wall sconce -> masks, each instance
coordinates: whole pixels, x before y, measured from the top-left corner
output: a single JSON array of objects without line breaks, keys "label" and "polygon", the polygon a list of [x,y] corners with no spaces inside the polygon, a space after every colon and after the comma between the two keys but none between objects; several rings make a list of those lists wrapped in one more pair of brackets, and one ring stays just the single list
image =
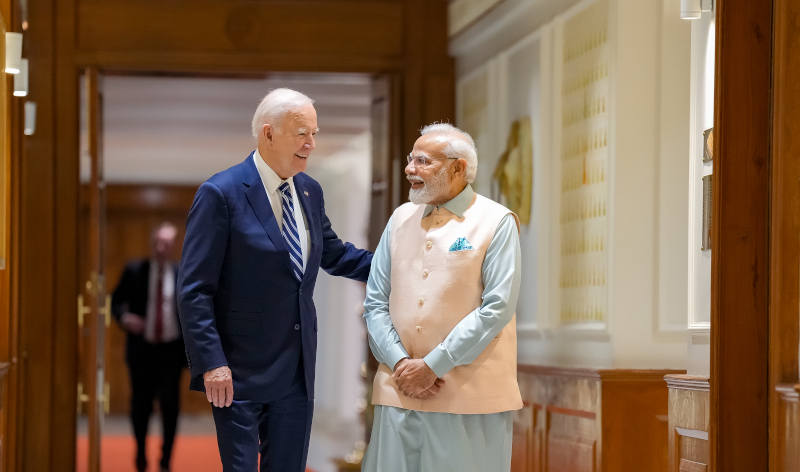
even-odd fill
[{"label": "wall sconce", "polygon": [[19,97],[24,97],[28,95],[29,79],[29,63],[28,59],[22,59],[20,66],[20,72],[14,76],[14,90],[13,95]]},{"label": "wall sconce", "polygon": [[20,72],[22,56],[22,45],[23,37],[22,33],[10,32],[6,32],[5,35],[6,46],[5,55],[5,72],[11,74],[17,74]]},{"label": "wall sconce", "polygon": [[688,20],[699,19],[702,13],[712,11],[713,7],[713,0],[681,0],[680,5],[681,9],[679,18]]},{"label": "wall sconce", "polygon": [[36,103],[32,101],[26,101],[24,104],[24,135],[28,136],[33,135],[35,131],[36,119]]}]

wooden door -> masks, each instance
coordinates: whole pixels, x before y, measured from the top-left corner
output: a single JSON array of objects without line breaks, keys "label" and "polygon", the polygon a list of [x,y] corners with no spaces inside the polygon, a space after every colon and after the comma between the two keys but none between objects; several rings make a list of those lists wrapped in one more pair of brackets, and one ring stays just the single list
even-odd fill
[{"label": "wooden door", "polygon": [[87,193],[88,215],[87,223],[80,230],[84,242],[82,251],[83,265],[87,269],[83,275],[78,296],[79,354],[78,393],[78,413],[86,423],[87,439],[88,446],[83,457],[78,456],[78,463],[86,463],[88,472],[100,472],[100,456],[103,419],[104,413],[107,409],[109,393],[105,376],[105,342],[106,330],[110,323],[110,300],[106,288],[104,256],[105,218],[105,184],[103,176],[102,141],[102,115],[101,76],[95,67],[84,70],[83,82],[86,140],[84,154],[85,169],[88,173]]}]

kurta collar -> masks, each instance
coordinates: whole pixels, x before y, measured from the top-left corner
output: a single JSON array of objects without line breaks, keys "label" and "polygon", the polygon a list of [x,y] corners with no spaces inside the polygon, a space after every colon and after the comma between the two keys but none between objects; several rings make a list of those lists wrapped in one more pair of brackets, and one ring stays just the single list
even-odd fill
[{"label": "kurta collar", "polygon": [[457,196],[443,204],[435,206],[433,205],[426,205],[426,207],[423,216],[427,216],[437,207],[446,209],[458,217],[461,218],[472,203],[474,195],[474,191],[469,183],[467,184],[461,192]]}]

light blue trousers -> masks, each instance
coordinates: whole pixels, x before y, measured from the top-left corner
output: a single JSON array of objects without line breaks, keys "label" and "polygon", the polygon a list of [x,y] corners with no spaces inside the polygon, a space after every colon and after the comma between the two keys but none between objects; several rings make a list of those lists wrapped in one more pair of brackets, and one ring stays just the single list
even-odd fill
[{"label": "light blue trousers", "polygon": [[422,412],[393,407],[376,405],[371,439],[362,464],[362,472],[504,472],[510,470],[513,429],[513,412],[505,412],[490,414],[457,414]]}]

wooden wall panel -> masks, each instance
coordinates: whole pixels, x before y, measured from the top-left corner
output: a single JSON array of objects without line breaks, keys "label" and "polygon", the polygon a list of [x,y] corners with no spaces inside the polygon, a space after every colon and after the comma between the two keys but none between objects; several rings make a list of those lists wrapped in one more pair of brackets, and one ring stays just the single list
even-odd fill
[{"label": "wooden wall panel", "polygon": [[77,8],[77,47],[83,51],[148,52],[168,51],[172,54],[211,53],[227,53],[338,54],[384,56],[401,56],[403,52],[403,32],[404,2],[380,1],[335,1],[291,0],[263,2],[240,0],[221,2],[217,0],[191,0],[164,2],[157,0],[79,0]]},{"label": "wooden wall panel", "polygon": [[[75,290],[71,295],[68,305],[58,304],[59,287],[73,287],[77,274],[73,268],[70,279],[57,279],[76,252],[76,248],[58,258],[57,198],[69,198],[69,193],[58,195],[54,184],[57,179],[55,151],[57,141],[56,128],[56,99],[51,80],[55,73],[55,36],[52,25],[55,20],[55,6],[46,0],[28,4],[28,14],[37,18],[26,33],[25,52],[30,61],[29,99],[38,101],[37,133],[23,140],[19,162],[20,191],[18,236],[20,242],[18,268],[18,309],[16,315],[19,321],[19,379],[16,408],[20,411],[16,467],[26,471],[57,471],[52,453],[43,453],[42,443],[47,443],[57,450],[65,443],[74,443],[74,412],[76,384],[63,382],[63,376],[76,373],[75,356],[59,357],[60,348],[74,346],[74,328],[62,330],[62,323],[75,324]],[[73,418],[72,427],[55,428],[54,420],[60,414]],[[55,409],[62,398],[73,399],[67,410]],[[63,458],[71,466],[74,462],[74,454]]]},{"label": "wooden wall panel", "polygon": [[523,399],[533,410],[532,434],[529,449],[514,450],[513,459],[517,464],[529,457],[534,462],[528,471],[569,472],[602,471],[606,472],[631,471],[666,472],[668,467],[667,444],[668,425],[667,421],[668,393],[664,375],[679,372],[662,370],[656,371],[573,369],[539,366],[520,366],[518,375]]},{"label": "wooden wall panel", "polygon": [[[603,456],[603,469],[609,471],[623,471],[646,470],[650,472],[667,472],[668,436],[668,392],[664,379],[664,371],[612,371],[601,372],[602,386],[602,438],[604,443],[618,445],[620,447],[606,447],[607,454]],[[646,450],[647,454],[631,454],[631,450]]]},{"label": "wooden wall panel", "polygon": [[669,472],[704,470],[709,466],[710,444],[708,439],[710,406],[709,385],[707,378],[683,375],[667,375],[665,379],[669,388],[669,413],[668,440]]}]

